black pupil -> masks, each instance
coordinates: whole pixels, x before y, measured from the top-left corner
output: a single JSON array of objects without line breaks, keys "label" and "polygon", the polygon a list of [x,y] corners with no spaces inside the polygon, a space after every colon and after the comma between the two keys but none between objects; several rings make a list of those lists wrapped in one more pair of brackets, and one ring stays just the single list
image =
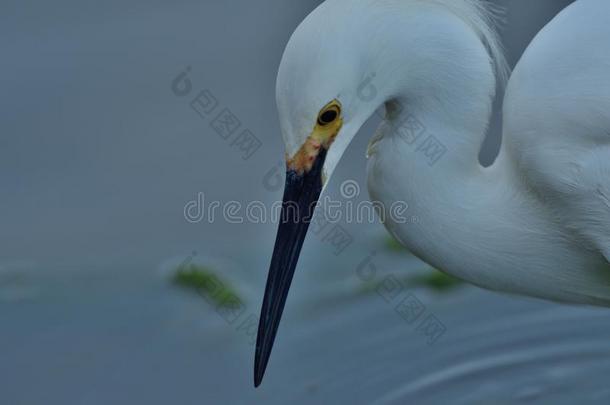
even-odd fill
[{"label": "black pupil", "polygon": [[319,119],[320,124],[324,125],[333,122],[336,118],[338,113],[334,110],[328,110],[321,115]]}]

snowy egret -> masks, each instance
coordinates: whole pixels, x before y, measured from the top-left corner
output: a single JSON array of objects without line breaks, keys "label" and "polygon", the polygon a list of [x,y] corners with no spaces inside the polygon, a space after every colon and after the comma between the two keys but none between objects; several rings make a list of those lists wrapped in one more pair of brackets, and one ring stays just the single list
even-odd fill
[{"label": "snowy egret", "polygon": [[[397,201],[406,201],[418,223],[395,223],[389,215],[384,224],[390,233],[417,256],[438,269],[485,288],[570,303],[610,305],[610,55],[610,3],[606,0],[578,0],[564,10],[537,35],[510,76],[504,100],[504,138],[501,152],[492,166],[482,168],[477,157],[489,123],[496,91],[508,75],[492,12],[479,0],[327,0],[311,13],[293,34],[283,56],[277,80],[277,106],[287,153],[287,172],[284,205],[301,209],[299,218],[284,218],[280,223],[268,277],[259,326],[255,360],[255,386],[261,384],[313,207],[344,151],[366,120],[379,108],[385,105],[385,118],[370,143],[368,154],[368,186],[370,195],[387,208]],[[420,139],[400,126],[408,119],[416,119],[426,133]],[[420,145],[432,138],[443,158],[433,157]]]}]

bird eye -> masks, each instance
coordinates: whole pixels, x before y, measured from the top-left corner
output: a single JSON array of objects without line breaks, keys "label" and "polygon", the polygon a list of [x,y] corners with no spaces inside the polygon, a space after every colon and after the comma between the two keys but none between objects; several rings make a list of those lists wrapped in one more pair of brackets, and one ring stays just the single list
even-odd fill
[{"label": "bird eye", "polygon": [[333,106],[333,107],[321,113],[318,118],[318,124],[322,126],[325,126],[331,123],[336,120],[339,115],[339,111],[337,107]]}]

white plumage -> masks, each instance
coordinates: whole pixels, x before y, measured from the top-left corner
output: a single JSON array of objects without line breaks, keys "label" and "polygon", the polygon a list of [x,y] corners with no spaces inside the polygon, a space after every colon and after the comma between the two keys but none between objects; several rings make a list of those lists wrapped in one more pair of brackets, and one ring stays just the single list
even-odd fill
[{"label": "white plumage", "polygon": [[[501,84],[507,70],[490,13],[479,0],[328,0],[316,9],[298,28],[287,46],[278,75],[277,96],[279,115],[288,156],[293,156],[305,142],[321,108],[334,99],[341,101],[344,124],[326,158],[325,171],[329,176],[360,127],[380,107],[386,105],[387,116],[371,142],[368,170],[370,196],[390,207],[394,201],[406,201],[419,223],[402,224],[389,221],[384,225],[401,242],[429,264],[485,288],[568,302],[610,305],[610,79],[610,3],[606,0],[579,0],[554,19],[537,35],[510,77],[504,102],[504,130],[502,151],[492,167],[482,168],[477,157],[489,123],[497,83]],[[431,137],[447,150],[433,165],[420,143]],[[414,119],[424,127],[423,138],[416,140],[401,127],[406,119]]]}]

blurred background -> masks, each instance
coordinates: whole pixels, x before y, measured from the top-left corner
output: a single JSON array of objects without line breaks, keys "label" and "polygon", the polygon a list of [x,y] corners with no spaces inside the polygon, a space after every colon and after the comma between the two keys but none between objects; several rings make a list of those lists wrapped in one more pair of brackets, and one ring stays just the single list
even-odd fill
[{"label": "blurred background", "polygon": [[[212,201],[269,204],[282,198],[283,152],[275,104],[275,77],[282,52],[293,30],[319,1],[129,1],[31,2],[3,0],[0,16],[1,81],[0,116],[0,402],[10,404],[114,404],[319,403],[466,403],[470,404],[607,402],[610,394],[607,384],[610,318],[603,310],[562,306],[486,292],[440,275],[389,240],[380,224],[339,223],[344,243],[336,244],[336,228],[321,224],[307,239],[266,378],[260,390],[252,389],[253,338],[276,228],[271,221],[231,223],[221,218],[211,221],[203,208]],[[533,36],[571,0],[508,0],[496,2],[507,10],[502,30],[509,61],[514,65]],[[328,188],[328,195],[339,200],[342,183],[365,185],[365,147],[378,122],[373,117],[352,145]],[[498,119],[480,157],[484,163],[492,162],[500,143]],[[217,130],[216,116],[228,113],[238,124],[230,137]],[[368,198],[364,185],[352,197],[355,202]]]}]

